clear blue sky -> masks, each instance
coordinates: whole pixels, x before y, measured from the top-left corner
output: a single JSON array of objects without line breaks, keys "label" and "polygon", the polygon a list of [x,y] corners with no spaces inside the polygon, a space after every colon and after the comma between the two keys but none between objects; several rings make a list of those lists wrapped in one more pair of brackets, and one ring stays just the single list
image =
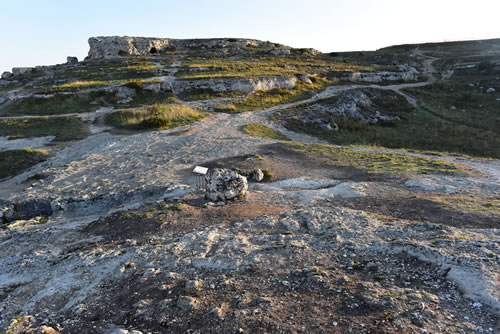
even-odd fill
[{"label": "clear blue sky", "polygon": [[62,63],[69,54],[83,59],[88,51],[87,39],[91,36],[121,35],[180,38],[245,37],[273,41],[296,47],[311,47],[324,51],[371,50],[395,44],[435,41],[489,38],[500,38],[500,0],[478,0],[474,1],[452,0],[243,0],[182,0],[177,1],[161,0],[87,0],[79,1],[57,0],[0,0],[0,71],[7,70],[14,66],[29,66]]}]

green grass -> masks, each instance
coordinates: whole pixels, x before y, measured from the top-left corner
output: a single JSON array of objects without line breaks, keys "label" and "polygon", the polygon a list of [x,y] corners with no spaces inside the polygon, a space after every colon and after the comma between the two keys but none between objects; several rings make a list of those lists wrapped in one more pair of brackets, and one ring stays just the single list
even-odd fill
[{"label": "green grass", "polygon": [[0,119],[0,136],[4,136],[13,139],[19,138],[36,137],[54,135],[56,141],[66,141],[82,139],[88,136],[89,134],[87,127],[77,118],[73,117],[48,117],[39,117],[20,119]]},{"label": "green grass", "polygon": [[444,196],[440,196],[436,195],[431,197],[425,198],[439,204],[444,207],[444,208],[465,213],[478,214],[483,215],[496,216],[500,217],[500,200],[493,198],[488,198],[474,197],[463,195]]},{"label": "green grass", "polygon": [[[5,116],[38,115],[54,115],[70,113],[83,113],[96,111],[102,106],[109,106],[113,105],[123,107],[136,107],[160,103],[175,103],[176,101],[171,92],[164,92],[156,93],[137,88],[137,94],[132,101],[126,104],[118,105],[116,102],[121,99],[114,96],[114,94],[103,92],[79,93],[68,95],[56,95],[50,98],[35,98],[31,97],[17,101],[0,109],[0,115]],[[134,80],[126,85],[132,85],[137,84]]]},{"label": "green grass", "polygon": [[150,129],[159,130],[172,128],[190,124],[200,120],[206,116],[184,105],[174,104],[176,105],[165,105],[155,104],[155,105],[141,109],[129,110],[124,110],[112,113],[106,116],[106,123],[117,128],[133,130],[145,130]]},{"label": "green grass", "polygon": [[221,97],[235,97],[244,95],[240,92],[218,92],[211,89],[195,89],[186,91],[177,94],[182,100],[187,101],[193,101],[204,100]]},{"label": "green grass", "polygon": [[466,126],[480,130],[497,132],[500,136],[500,114],[498,111],[498,103],[494,94],[483,93],[474,88],[469,86],[464,82],[458,82],[459,78],[455,82],[439,83],[424,87],[409,89],[407,91],[418,98],[424,108],[435,116],[451,123],[462,124]]},{"label": "green grass", "polygon": [[25,170],[47,159],[48,155],[46,151],[37,149],[22,149],[20,150],[16,150],[6,151],[0,152],[0,179],[8,177],[14,176],[21,173]]},{"label": "green grass", "polygon": [[55,68],[54,80],[97,80],[101,81],[116,80],[128,80],[138,78],[146,78],[155,76],[155,73],[158,69],[149,59],[141,57],[126,57],[128,58],[91,60],[79,64],[75,67],[68,67],[63,65],[57,66]]},{"label": "green grass", "polygon": [[457,164],[435,159],[397,154],[386,153],[368,152],[342,147],[337,147],[329,145],[310,144],[300,143],[285,143],[285,147],[310,159],[336,166],[352,166],[375,173],[413,173],[430,174],[468,175],[468,173],[463,167]]},{"label": "green grass", "polygon": [[306,99],[312,97],[315,93],[322,90],[332,82],[322,78],[312,78],[313,83],[309,84],[299,81],[298,81],[293,89],[274,89],[267,91],[257,91],[234,103],[235,110],[231,112],[245,112],[266,109],[275,106],[294,102]]},{"label": "green grass", "polygon": [[254,77],[270,75],[289,75],[314,73],[326,75],[328,71],[371,71],[374,69],[370,66],[358,65],[347,62],[334,61],[330,57],[322,56],[312,57],[295,55],[284,57],[277,57],[269,55],[253,55],[250,57],[226,58],[206,57],[189,57],[185,60],[183,69],[176,73],[179,78],[190,79],[199,79],[227,77]]},{"label": "green grass", "polygon": [[57,95],[51,98],[34,98],[32,97],[16,101],[4,108],[0,109],[0,113],[4,116],[35,115],[53,115],[71,113],[81,113],[94,111],[98,109],[100,105],[92,105],[91,103],[99,98],[104,97],[104,93],[91,93],[87,94]]},{"label": "green grass", "polygon": [[288,138],[280,132],[273,129],[264,125],[257,123],[251,123],[244,126],[243,129],[246,133],[252,136],[257,137],[267,138],[279,140],[288,140]]},{"label": "green grass", "polygon": [[402,120],[371,125],[360,121],[343,118],[332,118],[340,128],[339,132],[327,131],[310,124],[305,124],[293,117],[294,113],[299,112],[297,108],[280,112],[274,117],[284,122],[285,127],[291,130],[303,132],[329,141],[335,144],[348,145],[363,145],[428,151],[445,152],[492,158],[500,158],[500,135],[493,131],[474,128],[455,121],[451,121],[435,115],[422,105],[416,110],[411,110],[404,106],[399,107],[395,106],[390,108],[386,105],[380,108],[380,112],[388,111],[399,116]]}]

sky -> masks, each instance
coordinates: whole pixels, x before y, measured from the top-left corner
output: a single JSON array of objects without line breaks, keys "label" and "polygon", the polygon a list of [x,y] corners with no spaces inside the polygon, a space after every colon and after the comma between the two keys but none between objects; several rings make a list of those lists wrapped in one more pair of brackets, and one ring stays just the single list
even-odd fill
[{"label": "sky", "polygon": [[500,38],[500,0],[309,0],[123,0],[91,0],[79,1],[57,0],[0,0],[0,73],[13,67],[57,64],[65,62],[67,56],[77,56],[81,61],[88,53],[88,37],[117,35],[176,38],[245,37],[281,43],[294,47],[311,47],[324,52],[361,50],[374,50],[387,46],[398,44],[476,39]]}]

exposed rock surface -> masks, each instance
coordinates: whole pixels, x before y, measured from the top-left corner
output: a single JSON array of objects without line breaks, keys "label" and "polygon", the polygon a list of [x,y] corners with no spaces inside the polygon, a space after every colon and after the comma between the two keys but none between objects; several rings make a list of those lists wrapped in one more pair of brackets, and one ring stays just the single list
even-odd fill
[{"label": "exposed rock surface", "polygon": [[385,111],[383,106],[378,104],[376,101],[392,99],[400,99],[402,103],[406,103],[405,99],[395,94],[385,93],[381,96],[379,91],[368,88],[362,89],[354,89],[343,92],[339,94],[338,98],[319,101],[299,110],[294,117],[303,123],[312,125],[328,131],[338,131],[339,127],[333,118],[342,118],[355,120],[370,124],[389,121],[396,121],[400,120],[399,116],[389,114],[390,111]]},{"label": "exposed rock surface", "polygon": [[226,38],[214,39],[183,39],[155,38],[119,36],[111,36],[107,37],[93,37],[89,39],[90,50],[88,55],[91,59],[111,57],[124,56],[152,55],[166,52],[171,50],[178,51],[193,51],[202,50],[209,51],[215,49],[219,50],[228,49],[240,49],[245,48],[256,49],[254,48],[274,47],[274,43],[266,42],[250,39],[230,39]]},{"label": "exposed rock surface", "polygon": [[14,67],[12,70],[13,75],[16,76],[17,76],[29,73],[33,71],[35,69],[32,67]]},{"label": "exposed rock surface", "polygon": [[407,66],[399,66],[400,72],[387,71],[367,72],[332,72],[329,74],[329,78],[334,79],[338,79],[356,82],[377,83],[389,81],[412,81],[417,80],[420,72],[413,67]]},{"label": "exposed rock surface", "polygon": [[178,80],[173,83],[173,90],[176,92],[182,92],[196,90],[211,90],[215,92],[238,92],[247,93],[255,91],[265,91],[275,89],[290,89],[294,87],[297,81],[296,77],[268,76],[255,78],[229,78],[211,79],[189,80]]},{"label": "exposed rock surface", "polygon": [[233,171],[225,169],[215,168],[210,170],[205,177],[206,185],[206,197],[212,201],[216,202],[219,201],[224,201],[244,197],[248,190],[248,183],[246,178]]},{"label": "exposed rock surface", "polygon": [[13,77],[13,74],[10,72],[6,71],[2,73],[1,78],[2,79],[9,79]]},{"label": "exposed rock surface", "polygon": [[67,58],[67,64],[78,64],[78,59],[77,57],[69,56]]}]

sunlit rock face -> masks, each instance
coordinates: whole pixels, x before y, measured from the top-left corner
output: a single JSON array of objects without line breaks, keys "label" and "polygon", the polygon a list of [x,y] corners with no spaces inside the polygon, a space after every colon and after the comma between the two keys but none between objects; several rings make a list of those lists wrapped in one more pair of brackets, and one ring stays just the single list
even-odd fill
[{"label": "sunlit rock face", "polygon": [[217,52],[230,53],[237,50],[242,52],[246,50],[250,52],[256,49],[273,49],[277,48],[284,49],[290,49],[282,45],[250,39],[235,39],[229,38],[207,39],[181,39],[159,38],[116,36],[109,36],[107,37],[92,37],[88,40],[90,47],[88,58],[93,59],[124,56],[142,56],[159,54],[171,51],[198,51],[209,52],[217,50]]}]

